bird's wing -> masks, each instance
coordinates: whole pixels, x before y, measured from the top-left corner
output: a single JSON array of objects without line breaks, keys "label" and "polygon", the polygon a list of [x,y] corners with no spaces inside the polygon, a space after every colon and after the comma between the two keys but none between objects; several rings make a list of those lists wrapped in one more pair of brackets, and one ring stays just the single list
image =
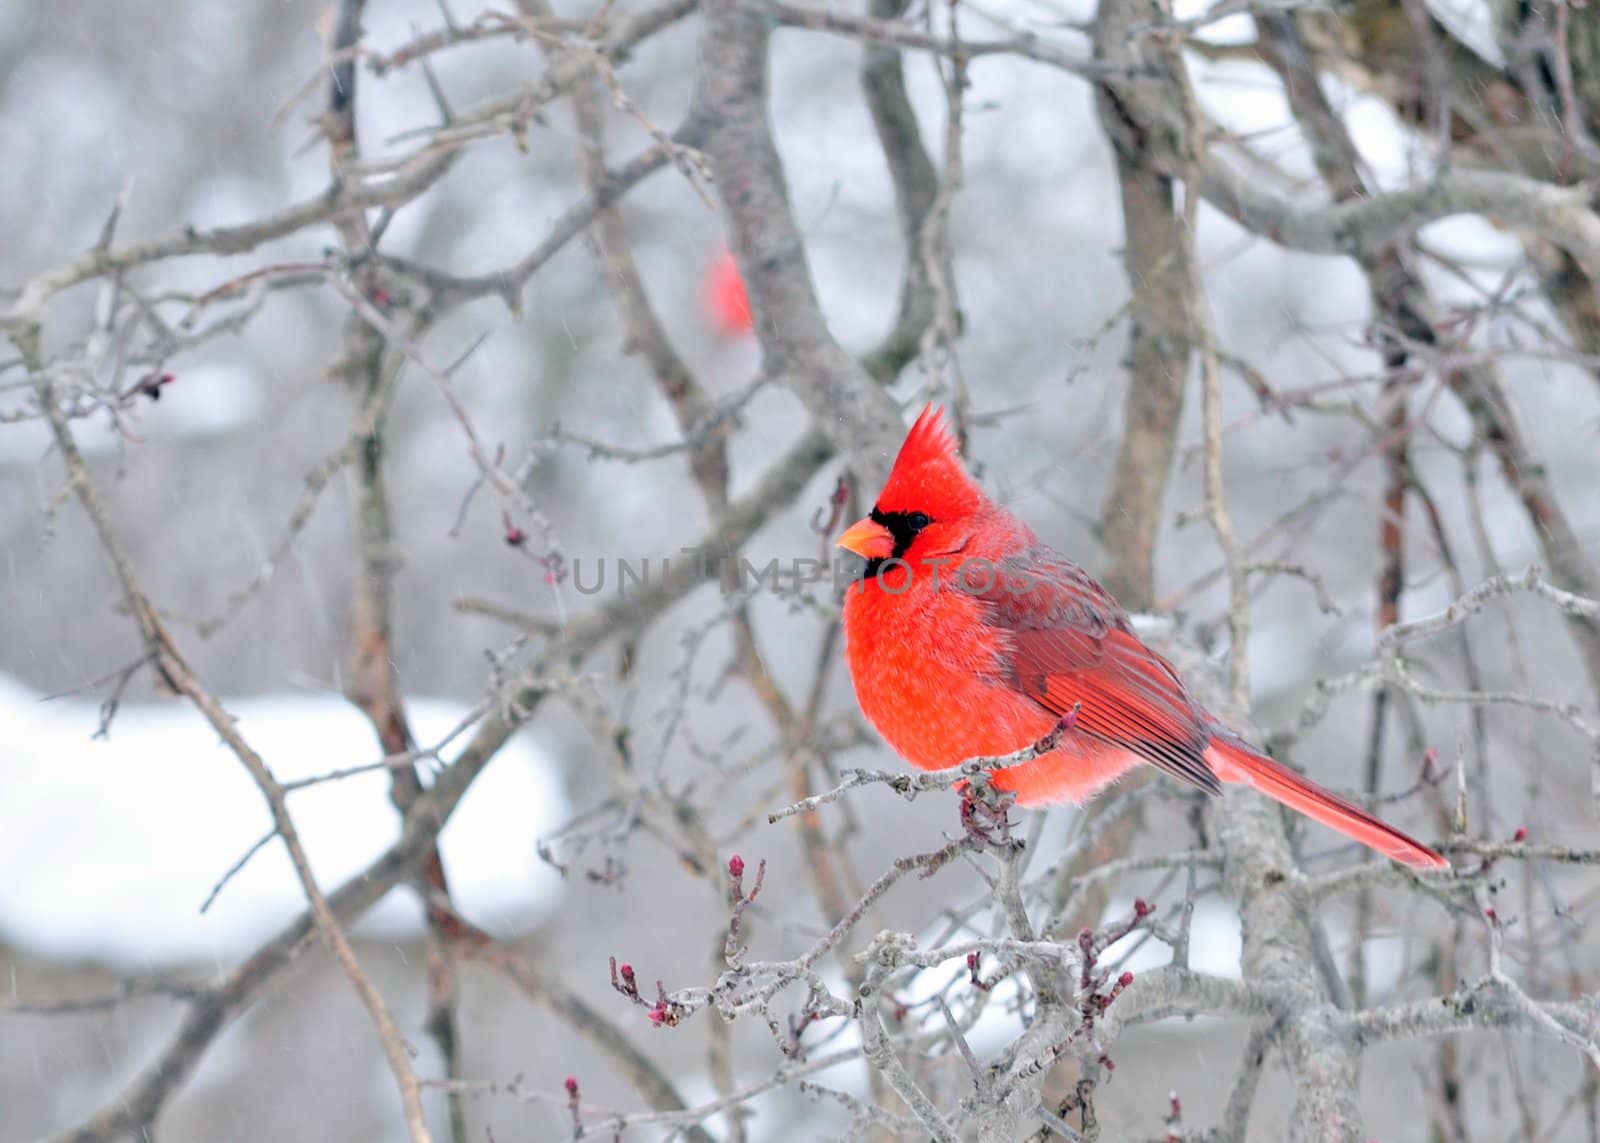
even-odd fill
[{"label": "bird's wing", "polygon": [[1016,558],[995,564],[991,583],[971,570],[964,570],[968,588],[984,602],[986,622],[1004,633],[1001,670],[1005,682],[1060,717],[1077,707],[1076,731],[1127,749],[1172,775],[1211,793],[1220,791],[1219,781],[1203,757],[1210,738],[1207,719],[1169,664],[1139,640],[1128,626],[1126,613],[1088,573],[1041,544]]}]

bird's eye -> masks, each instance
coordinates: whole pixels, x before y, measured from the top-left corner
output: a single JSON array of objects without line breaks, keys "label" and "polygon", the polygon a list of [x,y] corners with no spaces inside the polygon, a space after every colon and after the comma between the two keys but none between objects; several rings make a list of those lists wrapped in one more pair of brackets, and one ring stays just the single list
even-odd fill
[{"label": "bird's eye", "polygon": [[915,531],[919,531],[923,529],[932,522],[929,516],[921,512],[917,512],[910,515],[908,522],[910,527]]}]

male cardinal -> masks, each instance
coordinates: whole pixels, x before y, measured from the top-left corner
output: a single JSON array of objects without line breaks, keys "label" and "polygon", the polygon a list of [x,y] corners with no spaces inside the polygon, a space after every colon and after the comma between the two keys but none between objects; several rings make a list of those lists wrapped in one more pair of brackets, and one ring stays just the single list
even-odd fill
[{"label": "male cardinal", "polygon": [[963,470],[939,409],[929,405],[913,425],[870,515],[847,529],[837,543],[868,560],[862,582],[848,590],[843,613],[847,661],[861,709],[892,747],[918,769],[945,769],[975,757],[999,757],[1021,750],[1063,726],[1059,745],[1034,759],[992,772],[993,785],[1026,806],[1084,801],[1138,764],[1147,763],[1214,795],[1223,783],[1243,783],[1399,862],[1418,867],[1447,867],[1443,856],[1253,749],[1196,703],[1170,664],[1139,640],[1118,603],[1088,574],[1038,539],[1025,523],[989,500]]}]

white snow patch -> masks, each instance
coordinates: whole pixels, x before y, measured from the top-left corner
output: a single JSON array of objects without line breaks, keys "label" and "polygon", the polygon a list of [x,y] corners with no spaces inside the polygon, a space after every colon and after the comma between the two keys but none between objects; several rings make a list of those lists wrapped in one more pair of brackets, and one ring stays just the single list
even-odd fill
[{"label": "white snow patch", "polygon": [[[13,873],[0,881],[0,937],[42,957],[95,960],[126,968],[238,960],[300,913],[305,902],[281,842],[270,843],[231,881],[205,915],[198,909],[217,880],[270,826],[267,806],[243,767],[192,708],[175,703],[123,705],[108,741],[90,740],[98,718],[96,703],[76,698],[48,701],[0,675],[0,784],[0,866]],[[510,741],[468,793],[440,837],[454,898],[466,919],[502,935],[526,930],[552,910],[561,892],[561,878],[537,857],[536,839],[565,821],[568,811],[558,767],[525,736]],[[227,701],[244,737],[284,782],[375,761],[380,753],[364,716],[338,696],[285,694]],[[387,798],[388,774],[374,771],[294,792],[288,803],[320,886],[328,892],[365,867],[398,837],[399,817]],[[407,889],[388,894],[356,927],[362,936],[410,940],[422,931],[421,905]],[[468,713],[459,703],[416,698],[407,707],[419,742],[435,745]]]},{"label": "white snow patch", "polygon": [[1497,65],[1504,65],[1504,55],[1496,38],[1494,6],[1486,0],[1426,0],[1426,6],[1454,36],[1486,60]]},{"label": "white snow patch", "polygon": [[[1240,915],[1230,903],[1212,897],[1197,901],[1191,921],[1189,966],[1194,972],[1235,980],[1242,979],[1242,932]],[[1375,933],[1367,939],[1363,954],[1367,987],[1373,995],[1381,997],[1395,990],[1407,968],[1407,941],[1392,933]],[[1138,974],[1160,968],[1171,962],[1171,948],[1140,930],[1110,945],[1104,954],[1101,963]],[[1344,966],[1352,934],[1343,923],[1329,923],[1328,930],[1337,965]],[[1113,900],[1104,911],[1102,924],[1124,920],[1132,914],[1132,900]],[[1176,911],[1169,906],[1163,909],[1159,918],[1169,925],[1177,923]]]},{"label": "white snow patch", "polygon": [[[1232,979],[1240,979],[1242,940],[1239,915],[1230,904],[1216,899],[1196,901],[1190,929],[1189,967],[1195,972]],[[1119,940],[1105,950],[1100,963],[1119,966],[1119,971],[1130,971],[1137,975],[1171,963],[1171,947],[1141,930]],[[1132,899],[1109,902],[1102,916],[1102,924],[1125,921],[1134,912]],[[1163,908],[1157,918],[1170,925],[1177,922],[1176,909]]]},{"label": "white snow patch", "polygon": [[1435,222],[1421,229],[1419,236],[1427,245],[1447,258],[1465,263],[1474,270],[1494,272],[1480,279],[1491,288],[1498,274],[1519,268],[1526,258],[1525,249],[1521,241],[1513,231],[1496,225],[1482,215],[1458,215]]}]

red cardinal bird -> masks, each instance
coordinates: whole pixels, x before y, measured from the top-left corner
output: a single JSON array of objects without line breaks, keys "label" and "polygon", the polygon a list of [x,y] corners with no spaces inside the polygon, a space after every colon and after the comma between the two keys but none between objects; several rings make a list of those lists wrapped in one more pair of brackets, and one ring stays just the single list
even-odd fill
[{"label": "red cardinal bird", "polygon": [[1083,801],[1142,762],[1215,795],[1223,782],[1245,784],[1397,861],[1419,867],[1447,867],[1441,855],[1251,748],[1195,702],[1171,666],[1133,634],[1125,611],[1088,574],[1045,544],[1020,520],[988,499],[964,471],[939,410],[930,405],[912,426],[871,514],[845,531],[838,543],[868,560],[863,580],[848,591],[843,613],[847,661],[862,710],[891,746],[916,768],[950,768],[972,757],[1001,757],[1039,741],[1066,719],[1067,728],[1058,747],[1030,761],[994,772],[993,784],[1025,806]]}]

